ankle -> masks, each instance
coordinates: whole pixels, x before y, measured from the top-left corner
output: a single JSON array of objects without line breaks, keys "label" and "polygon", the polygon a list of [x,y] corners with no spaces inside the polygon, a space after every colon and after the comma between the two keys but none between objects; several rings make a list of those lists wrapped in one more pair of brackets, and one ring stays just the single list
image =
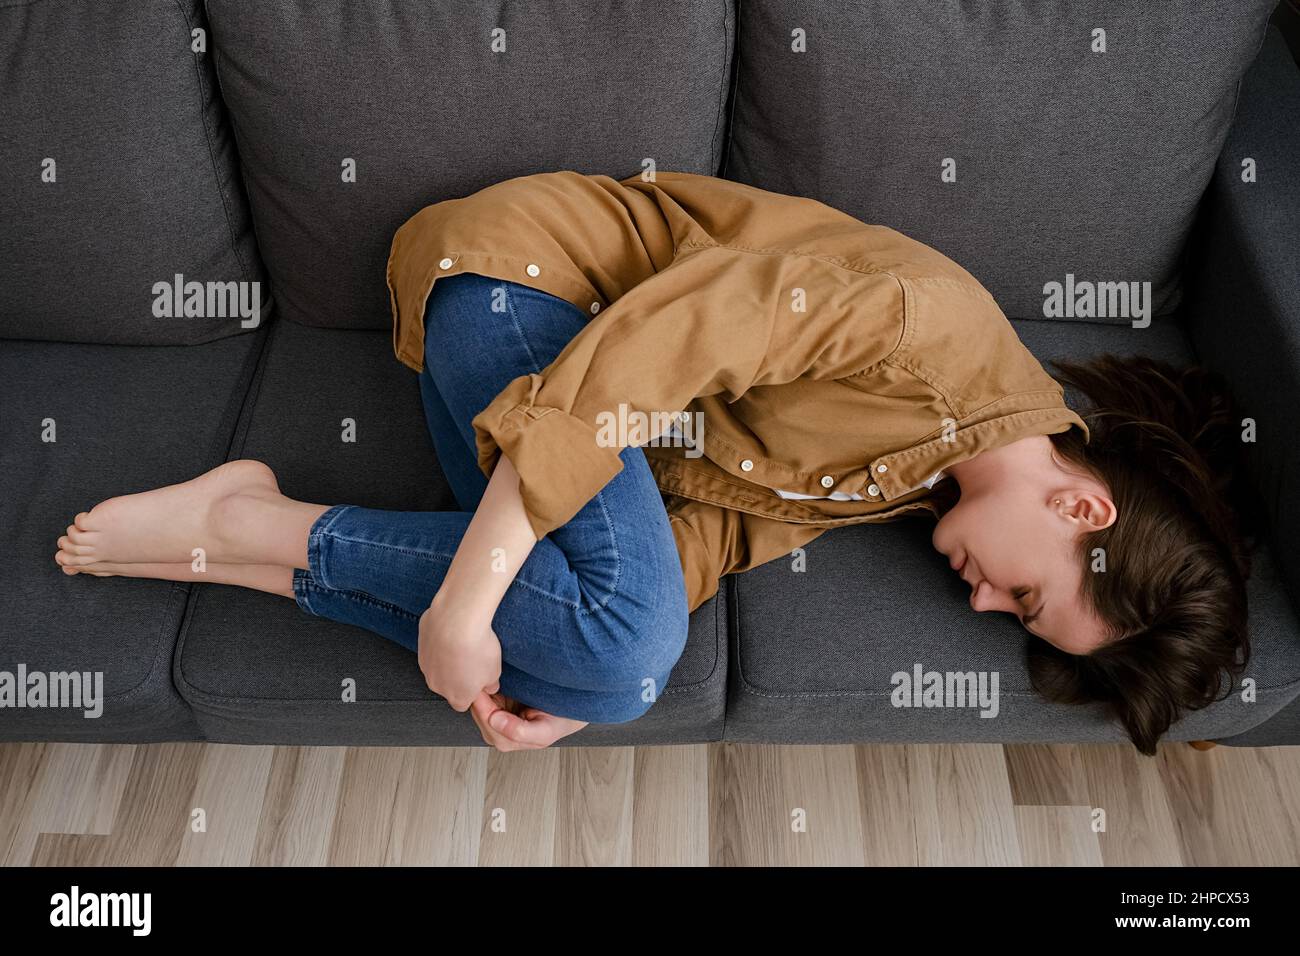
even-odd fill
[{"label": "ankle", "polygon": [[272,529],[271,514],[274,508],[274,502],[269,495],[234,492],[220,497],[213,501],[209,510],[207,529],[216,553],[207,555],[209,561],[234,561],[244,563],[260,563],[260,539]]}]

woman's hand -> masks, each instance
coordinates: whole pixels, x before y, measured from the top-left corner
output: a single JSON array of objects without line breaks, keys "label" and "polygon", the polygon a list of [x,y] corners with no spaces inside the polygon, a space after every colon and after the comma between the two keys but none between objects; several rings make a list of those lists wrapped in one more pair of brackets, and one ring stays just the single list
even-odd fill
[{"label": "woman's hand", "polygon": [[480,693],[497,691],[502,664],[501,645],[490,625],[490,617],[457,611],[435,598],[434,602],[422,615],[419,623],[418,660],[428,688],[441,696],[458,712],[465,712]]},{"label": "woman's hand", "polygon": [[470,707],[470,711],[485,741],[490,745],[503,752],[544,748],[586,726],[588,722],[555,716],[522,704],[497,692],[489,693],[484,691],[477,696]]}]

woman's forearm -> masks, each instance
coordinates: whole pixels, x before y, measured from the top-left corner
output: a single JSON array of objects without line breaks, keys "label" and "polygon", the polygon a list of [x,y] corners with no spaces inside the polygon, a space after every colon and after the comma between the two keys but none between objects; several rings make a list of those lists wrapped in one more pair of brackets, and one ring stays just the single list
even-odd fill
[{"label": "woman's forearm", "polygon": [[507,590],[537,541],[524,509],[519,489],[518,474],[507,457],[501,454],[478,507],[464,535],[442,584],[433,601],[433,607],[442,607],[486,624],[490,622]]}]

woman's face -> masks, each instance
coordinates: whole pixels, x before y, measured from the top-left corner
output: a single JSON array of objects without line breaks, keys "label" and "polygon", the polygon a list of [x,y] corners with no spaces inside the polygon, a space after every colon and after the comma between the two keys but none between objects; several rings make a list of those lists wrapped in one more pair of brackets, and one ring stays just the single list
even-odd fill
[{"label": "woman's face", "polygon": [[1102,621],[1086,608],[1081,594],[1083,569],[1075,551],[1079,536],[1114,523],[1115,507],[1101,483],[1051,468],[1040,468],[1032,455],[1021,461],[1014,454],[993,470],[951,468],[962,488],[958,502],[939,519],[931,541],[971,589],[970,605],[977,611],[1000,611],[1014,614],[1029,631],[1068,653],[1085,654],[1103,643],[1106,632]]}]

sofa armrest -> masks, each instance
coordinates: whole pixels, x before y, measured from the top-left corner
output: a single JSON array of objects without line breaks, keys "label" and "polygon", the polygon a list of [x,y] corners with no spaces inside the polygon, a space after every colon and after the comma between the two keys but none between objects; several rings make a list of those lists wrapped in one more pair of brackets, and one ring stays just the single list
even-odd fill
[{"label": "sofa armrest", "polygon": [[[1278,30],[1270,26],[1260,53],[1241,84],[1235,119],[1204,200],[1196,237],[1189,252],[1184,305],[1185,328],[1200,363],[1225,375],[1244,413],[1256,420],[1256,439],[1247,449],[1252,479],[1261,496],[1267,537],[1293,604],[1300,610],[1300,402],[1300,72]],[[1255,182],[1243,181],[1243,161],[1254,160]]]}]

